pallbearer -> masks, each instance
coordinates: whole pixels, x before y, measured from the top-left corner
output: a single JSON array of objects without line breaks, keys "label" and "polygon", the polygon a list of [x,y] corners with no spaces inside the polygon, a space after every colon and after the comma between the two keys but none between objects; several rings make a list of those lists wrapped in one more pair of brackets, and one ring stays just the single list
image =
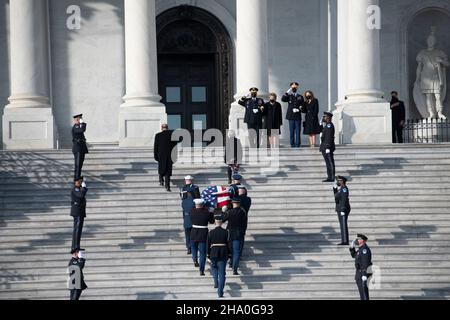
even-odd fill
[{"label": "pallbearer", "polygon": [[83,120],[83,114],[73,116],[74,124],[72,130],[72,138],[73,146],[72,151],[75,159],[74,174],[74,179],[79,179],[81,175],[84,162],[85,158],[85,154],[89,152],[86,143],[86,139],[84,134],[86,131],[87,124]]},{"label": "pallbearer", "polygon": [[194,197],[194,199],[197,199],[201,197],[199,187],[193,183],[194,179],[194,177],[190,175],[188,175],[184,177],[185,183],[181,191],[181,198],[184,199],[186,198],[186,194],[188,190],[193,193]]},{"label": "pallbearer", "polygon": [[340,176],[335,177],[337,180],[333,188],[334,193],[335,197],[336,209],[337,214],[340,225],[341,235],[341,242],[339,245],[349,245],[348,223],[348,217],[351,210],[349,198],[349,190],[346,184],[347,178]]}]

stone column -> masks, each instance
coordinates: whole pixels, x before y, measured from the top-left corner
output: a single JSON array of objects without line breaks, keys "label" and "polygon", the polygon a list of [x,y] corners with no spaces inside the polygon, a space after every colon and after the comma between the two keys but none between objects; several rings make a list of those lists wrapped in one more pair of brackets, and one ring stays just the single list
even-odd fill
[{"label": "stone column", "polygon": [[167,122],[166,108],[161,102],[161,97],[158,92],[157,48],[156,29],[155,0],[124,0],[125,22],[125,46],[126,68],[126,94],[123,98],[125,103],[120,107],[119,128],[120,133],[119,142],[119,147],[144,147],[153,146],[154,136],[160,129],[160,124]]},{"label": "stone column", "polygon": [[[372,28],[375,14],[377,19],[381,19],[379,7],[379,0],[346,0],[345,4],[343,0],[339,0],[340,11],[339,18],[339,29],[351,31],[351,33],[347,32],[339,51],[344,54],[347,62],[339,64],[341,68],[345,66],[345,79],[339,79],[346,82],[339,84],[345,87],[345,99],[336,104],[337,108],[334,120],[336,127],[337,139],[341,143],[347,144],[351,143],[358,144],[382,144],[391,143],[392,138],[391,115],[389,104],[384,98],[384,94],[381,90],[380,67],[381,58],[380,45],[380,29]],[[342,42],[342,33],[340,33],[340,39]],[[345,15],[350,18],[343,19]]]},{"label": "stone column", "polygon": [[8,99],[10,103],[5,107],[3,117],[3,143],[4,149],[51,149],[55,148],[57,133],[49,97],[49,50],[48,7],[47,0],[15,0],[10,2],[10,41],[11,81],[11,95]]},{"label": "stone column", "polygon": [[268,86],[269,81],[268,70],[269,69],[268,52],[267,1],[268,0],[236,0],[236,7],[237,38],[236,49],[236,74],[237,84],[235,98],[235,102],[231,105],[230,113],[229,128],[237,131],[244,144],[248,142],[241,138],[247,134],[247,126],[243,123],[245,109],[236,102],[242,97],[247,95],[251,87],[259,87],[259,96],[267,100],[268,98]]}]

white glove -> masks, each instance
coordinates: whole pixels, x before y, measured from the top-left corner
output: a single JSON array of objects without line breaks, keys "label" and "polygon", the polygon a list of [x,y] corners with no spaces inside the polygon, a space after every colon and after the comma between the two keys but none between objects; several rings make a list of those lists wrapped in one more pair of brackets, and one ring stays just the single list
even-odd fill
[{"label": "white glove", "polygon": [[350,248],[355,248],[355,241],[354,239],[351,243]]},{"label": "white glove", "polygon": [[366,282],[368,278],[366,276],[362,276],[362,281],[365,282]]},{"label": "white glove", "polygon": [[86,188],[87,187],[86,182],[83,181],[81,186],[83,187],[81,188]]},{"label": "white glove", "polygon": [[84,250],[80,250],[82,251],[79,251],[78,256],[80,259],[85,259],[86,255],[85,251]]},{"label": "white glove", "polygon": [[290,89],[286,92],[289,94],[292,93],[292,88],[288,88]]},{"label": "white glove", "polygon": [[228,209],[227,206],[223,206],[225,207],[222,207],[222,212],[225,213],[226,213]]},{"label": "white glove", "polygon": [[82,124],[84,123],[83,119],[80,119],[79,123],[80,121],[80,124]]},{"label": "white glove", "polygon": [[254,114],[256,114],[260,111],[258,109],[253,109]]},{"label": "white glove", "polygon": [[326,149],[326,154],[328,154],[332,151],[330,149]]},{"label": "white glove", "polygon": [[337,182],[335,182],[333,186],[334,189],[337,189],[338,187]]},{"label": "white glove", "polygon": [[296,108],[294,108],[293,111],[295,113],[299,113],[300,110]]},{"label": "white glove", "polygon": [[341,214],[340,212],[341,216],[345,216],[345,212],[341,212]]}]

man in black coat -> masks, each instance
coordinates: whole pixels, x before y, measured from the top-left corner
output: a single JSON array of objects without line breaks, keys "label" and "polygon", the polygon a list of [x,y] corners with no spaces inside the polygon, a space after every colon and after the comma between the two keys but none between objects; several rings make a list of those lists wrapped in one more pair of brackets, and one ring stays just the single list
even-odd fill
[{"label": "man in black coat", "polygon": [[299,148],[301,145],[300,128],[302,120],[302,114],[301,110],[304,103],[304,99],[302,95],[298,93],[299,83],[295,82],[290,83],[290,88],[283,96],[281,101],[288,103],[288,107],[285,119],[289,121],[290,135],[290,143],[292,148]]},{"label": "man in black coat", "polygon": [[223,293],[226,277],[226,263],[229,258],[231,250],[230,251],[229,235],[228,231],[222,228],[223,219],[223,215],[216,215],[215,218],[215,229],[211,230],[208,235],[207,244],[207,256],[211,261],[211,268],[214,281],[214,288],[217,288],[218,297],[222,299],[224,292]]},{"label": "man in black coat", "polygon": [[243,150],[242,145],[240,139],[237,138],[234,130],[229,130],[225,138],[225,152],[224,156],[225,160],[225,164],[227,164],[227,170],[228,184],[230,185],[232,182],[232,176],[238,173],[242,162],[243,156]]},{"label": "man in black coat", "polygon": [[341,243],[338,245],[349,245],[348,222],[348,217],[351,210],[349,198],[349,190],[346,184],[347,178],[341,176],[337,176],[337,181],[333,189],[335,197],[336,209],[337,214],[340,225],[341,235]]},{"label": "man in black coat", "polygon": [[82,171],[83,163],[84,165],[85,155],[89,152],[86,144],[86,139],[84,134],[86,131],[87,124],[83,121],[82,116],[84,115],[80,114],[73,116],[74,124],[72,128],[72,139],[73,145],[72,150],[74,157],[75,161],[74,170],[74,179],[80,178]]},{"label": "man in black coat", "polygon": [[159,180],[161,186],[165,185],[165,189],[169,192],[171,191],[170,186],[170,178],[172,175],[172,169],[173,165],[172,152],[177,143],[172,140],[172,132],[166,123],[161,126],[161,133],[156,134],[154,144],[154,159],[158,162],[158,166]]},{"label": "man in black coat", "polygon": [[254,87],[250,89],[250,97],[246,96],[241,98],[238,102],[241,106],[245,107],[244,123],[246,123],[248,127],[249,140],[249,144],[251,148],[260,147],[260,131],[262,128],[262,118],[264,111],[264,100],[257,97],[258,88]]},{"label": "man in black coat", "polygon": [[233,275],[239,275],[238,270],[240,259],[246,232],[247,228],[248,218],[247,213],[240,206],[240,198],[233,198],[232,201],[233,208],[226,212],[224,218],[224,222],[228,221],[229,239],[231,243],[232,247],[232,263]]},{"label": "man in black coat", "polygon": [[79,300],[81,295],[82,291],[88,288],[84,280],[83,269],[85,265],[84,250],[71,250],[72,257],[70,261],[69,260],[68,269],[69,276],[68,283],[68,288],[70,291],[70,300]]},{"label": "man in black coat", "polygon": [[405,107],[404,102],[398,99],[398,92],[394,91],[390,93],[392,97],[390,104],[390,108],[392,111],[392,143],[403,143],[403,130],[405,123],[406,118],[405,115]]},{"label": "man in black coat", "polygon": [[70,214],[73,218],[74,222],[73,226],[72,245],[72,250],[79,250],[84,222],[86,215],[86,194],[88,190],[86,183],[83,177],[79,177],[81,178],[75,180],[74,187],[71,192],[71,212]]},{"label": "man in black coat", "polygon": [[322,132],[321,142],[320,149],[324,158],[326,164],[327,170],[327,179],[322,182],[334,182],[335,168],[334,156],[335,146],[335,129],[332,120],[333,115],[329,112],[325,112],[323,121],[324,123],[321,128]]},{"label": "man in black coat", "polygon": [[[204,207],[204,203],[203,199],[194,199],[195,208],[191,210],[190,215],[192,226],[190,237],[191,245],[192,258],[195,266],[200,268],[200,275],[205,277],[206,249],[206,245],[208,233],[208,224],[214,223],[214,214]],[[198,260],[198,253],[200,253],[200,263]]]},{"label": "man in black coat", "polygon": [[[362,234],[358,234],[357,239],[353,241],[350,250],[351,255],[355,260],[355,269],[356,267],[355,279],[360,295],[360,300],[369,300],[369,296],[368,281],[372,275],[369,271],[369,267],[372,266],[372,258],[371,251],[366,242],[367,242],[368,238]],[[358,250],[354,249],[359,246]]]}]

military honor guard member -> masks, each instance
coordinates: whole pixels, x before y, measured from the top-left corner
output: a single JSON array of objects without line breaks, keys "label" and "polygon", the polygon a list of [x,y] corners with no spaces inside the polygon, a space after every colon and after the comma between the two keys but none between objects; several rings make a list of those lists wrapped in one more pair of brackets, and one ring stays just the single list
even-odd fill
[{"label": "military honor guard member", "polygon": [[248,196],[248,192],[245,186],[241,185],[238,188],[239,197],[241,201],[240,205],[246,212],[248,216],[248,214],[251,207],[252,201],[252,199]]},{"label": "military honor guard member", "polygon": [[190,214],[191,210],[195,207],[195,203],[194,202],[195,198],[194,193],[195,195],[195,189],[191,187],[192,188],[186,189],[186,191],[183,195],[184,197],[181,204],[183,213],[183,226],[185,233],[185,239],[186,243],[187,253],[189,256],[191,253],[191,243],[190,236],[192,228],[192,223],[190,218]]},{"label": "military honor guard member", "polygon": [[282,102],[288,103],[286,118],[289,122],[290,134],[290,143],[292,148],[300,148],[301,144],[300,128],[302,120],[302,107],[304,103],[304,99],[302,95],[298,92],[299,84],[298,82],[293,82],[290,84],[290,88],[282,97]]},{"label": "military honor guard member", "polygon": [[186,194],[190,189],[194,196],[194,199],[197,199],[201,197],[199,187],[194,184],[193,185],[194,177],[190,175],[188,175],[184,177],[185,183],[181,191],[181,198],[185,200]]},{"label": "military honor guard member", "polygon": [[81,295],[82,291],[88,288],[84,280],[83,270],[85,265],[85,255],[84,250],[80,249],[74,249],[71,251],[72,257],[70,261],[69,260],[68,269],[69,276],[68,281],[68,288],[70,291],[70,300],[79,300]]},{"label": "military honor guard member", "polygon": [[231,244],[232,250],[232,257],[231,266],[233,270],[233,275],[239,275],[238,270],[241,255],[243,248],[244,241],[247,228],[248,218],[247,213],[240,206],[240,198],[237,197],[232,199],[232,204],[233,208],[227,211],[224,216],[224,222],[228,222],[227,228],[229,231],[229,240]]},{"label": "military honor guard member", "polygon": [[173,148],[178,144],[172,140],[172,132],[166,123],[161,126],[161,133],[156,134],[154,144],[154,159],[158,162],[158,166],[159,180],[160,186],[164,186],[169,193],[171,191],[170,184],[170,179],[172,175],[172,169],[173,165],[172,152]]},{"label": "military honor guard member", "polygon": [[86,143],[86,139],[84,134],[86,131],[87,124],[83,120],[83,114],[73,116],[74,124],[72,128],[72,139],[73,145],[72,150],[74,157],[75,162],[74,169],[74,179],[80,178],[85,158],[85,154],[88,154],[88,149]]},{"label": "military honor guard member", "polygon": [[[369,300],[368,279],[373,275],[368,272],[369,268],[372,264],[372,256],[371,251],[366,242],[367,242],[368,238],[362,234],[358,234],[356,239],[352,243],[350,249],[351,256],[355,259],[355,269],[356,267],[355,279],[359,292],[361,300]],[[358,250],[355,248],[358,247]]]},{"label": "military honor guard member", "polygon": [[211,230],[208,235],[207,244],[207,256],[211,262],[211,266],[212,274],[214,281],[214,288],[217,288],[217,293],[219,298],[223,297],[226,278],[226,264],[230,254],[229,232],[222,227],[224,216],[221,214],[215,216],[215,229]]},{"label": "military honor guard member", "polygon": [[192,228],[190,236],[191,245],[192,257],[195,267],[200,267],[200,276],[205,276],[206,252],[206,245],[208,233],[208,224],[214,223],[214,214],[207,209],[204,205],[204,199],[194,199],[195,206],[190,213],[190,219],[192,224]]},{"label": "military honor guard member", "polygon": [[251,148],[260,148],[260,131],[262,128],[262,122],[264,111],[264,106],[265,104],[263,99],[257,97],[259,89],[255,87],[250,88],[250,97],[246,96],[241,98],[238,102],[241,106],[245,107],[244,123],[246,123],[248,127],[249,139],[249,144]]},{"label": "military honor guard member", "polygon": [[323,118],[322,133],[320,149],[324,158],[326,164],[327,170],[327,178],[322,182],[335,182],[335,164],[334,160],[335,144],[335,128],[332,122],[333,113],[325,112]]},{"label": "military honor guard member", "polygon": [[335,197],[336,209],[337,214],[340,225],[341,238],[341,242],[339,245],[349,245],[348,222],[348,217],[351,210],[349,198],[349,190],[346,184],[347,180],[348,179],[342,176],[337,176],[336,179],[337,180],[333,188],[334,193]]},{"label": "military honor guard member", "polygon": [[231,185],[229,186],[229,190],[231,198],[238,197],[239,187],[243,178],[242,175],[238,174],[234,174],[232,177],[233,180]]},{"label": "military honor guard member", "polygon": [[86,194],[88,190],[86,183],[83,177],[79,177],[81,178],[75,179],[74,186],[71,192],[71,211],[70,215],[73,217],[74,225],[73,223],[72,246],[72,250],[79,250],[84,222],[86,215]]}]

